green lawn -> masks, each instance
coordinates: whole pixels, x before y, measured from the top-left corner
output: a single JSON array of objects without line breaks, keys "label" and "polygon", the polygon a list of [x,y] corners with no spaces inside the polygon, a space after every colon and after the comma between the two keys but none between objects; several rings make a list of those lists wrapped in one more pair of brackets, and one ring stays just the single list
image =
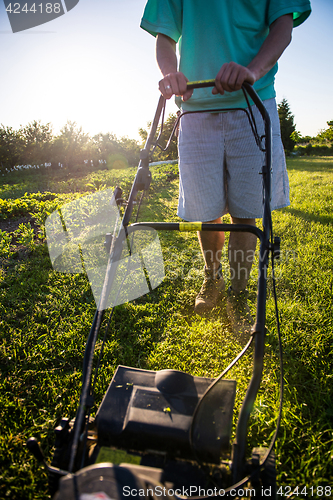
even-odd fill
[{"label": "green lawn", "polygon": [[[85,275],[63,275],[52,270],[43,231],[43,220],[57,206],[96,189],[120,185],[127,194],[136,170],[120,171],[104,171],[72,178],[59,172],[53,175],[19,174],[3,177],[0,187],[0,264],[0,416],[2,428],[0,435],[0,499],[20,500],[48,499],[46,473],[27,452],[25,442],[32,434],[38,438],[48,459],[52,456],[53,430],[62,416],[74,417],[79,400],[82,363],[85,343],[95,311],[95,304]],[[291,190],[291,206],[273,214],[274,233],[282,239],[282,255],[276,271],[284,355],[285,395],[282,423],[276,447],[279,486],[313,486],[314,497],[331,497],[316,487],[333,485],[333,365],[333,310],[332,246],[333,236],[333,160],[328,158],[294,159],[288,161]],[[192,313],[194,299],[202,281],[202,262],[195,233],[161,233],[160,237],[165,259],[166,279],[150,296],[117,307],[113,318],[96,389],[96,399],[99,403],[117,365],[130,365],[147,369],[176,368],[196,375],[217,376],[241,349],[232,336],[223,301],[210,317],[202,319]],[[267,307],[267,345],[263,381],[250,422],[249,447],[268,444],[274,431],[278,406],[279,376],[278,348],[271,283],[269,284]],[[169,221],[177,220],[176,213],[178,179],[176,166],[153,167],[153,183],[142,207],[140,220]],[[251,357],[249,353],[229,374],[238,381],[235,414],[239,408],[251,373]],[[256,294],[256,271],[249,282],[251,305],[254,311]]]}]

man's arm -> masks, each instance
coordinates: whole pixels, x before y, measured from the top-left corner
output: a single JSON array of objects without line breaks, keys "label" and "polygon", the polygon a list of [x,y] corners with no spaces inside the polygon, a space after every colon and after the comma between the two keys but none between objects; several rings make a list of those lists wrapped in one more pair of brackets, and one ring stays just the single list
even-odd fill
[{"label": "man's arm", "polygon": [[191,97],[193,90],[187,90],[187,82],[188,80],[183,73],[177,71],[176,43],[172,39],[167,36],[162,34],[158,34],[156,44],[156,57],[158,65],[164,77],[159,83],[159,90],[166,99],[170,99],[172,95],[182,95],[183,100],[185,101]]},{"label": "man's arm", "polygon": [[269,33],[258,53],[246,68],[234,62],[226,63],[222,66],[216,77],[215,86],[212,91],[213,94],[222,94],[226,91],[230,92],[241,89],[242,84],[246,81],[253,85],[258,80],[266,74],[275,64],[291,41],[293,25],[293,17],[291,13],[280,17],[271,24]]}]

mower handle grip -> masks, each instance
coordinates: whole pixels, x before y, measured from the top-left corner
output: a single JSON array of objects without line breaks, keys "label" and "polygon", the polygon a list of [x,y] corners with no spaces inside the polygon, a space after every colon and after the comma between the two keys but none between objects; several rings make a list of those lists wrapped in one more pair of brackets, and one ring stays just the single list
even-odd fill
[{"label": "mower handle grip", "polygon": [[214,87],[215,83],[215,80],[211,79],[212,80],[203,80],[197,81],[187,82],[187,89],[194,89],[210,87]]},{"label": "mower handle grip", "polygon": [[[252,85],[248,81],[244,81],[242,85],[242,89],[245,95],[247,94],[253,101],[257,106],[265,121],[269,121],[269,117],[267,112],[262,102]],[[197,81],[187,82],[187,89],[195,89],[211,87],[215,86],[215,79],[210,79],[208,80],[201,80]]]},{"label": "mower handle grip", "polygon": [[[207,80],[201,80],[197,81],[187,82],[187,89],[197,89],[201,88],[214,87],[215,85],[215,79],[211,79]],[[253,86],[249,83],[245,81],[242,86],[247,90]]]}]

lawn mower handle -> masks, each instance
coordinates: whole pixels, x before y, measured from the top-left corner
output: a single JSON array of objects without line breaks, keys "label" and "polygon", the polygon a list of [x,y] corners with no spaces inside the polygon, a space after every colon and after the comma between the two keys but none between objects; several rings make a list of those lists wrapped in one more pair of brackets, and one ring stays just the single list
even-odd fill
[{"label": "lawn mower handle", "polygon": [[[123,221],[123,226],[128,226],[133,207],[133,203],[139,191],[148,190],[151,180],[151,175],[149,171],[149,159],[152,145],[153,145],[156,132],[160,121],[161,115],[164,117],[166,98],[161,94],[160,96],[154,118],[146,140],[144,148],[140,152],[140,161],[136,175],[128,201],[127,209]],[[248,105],[249,105],[247,94],[256,105],[259,110],[266,125],[269,129],[265,131],[266,137],[270,138],[270,119],[266,109],[252,86],[247,82],[243,82],[242,89]],[[187,89],[197,89],[215,86],[215,80],[207,80],[193,81],[187,83]],[[267,164],[271,165],[271,146],[270,141],[266,145],[267,155],[269,156]],[[268,174],[267,178],[268,186],[266,186],[266,190],[270,198],[270,177]]]},{"label": "lawn mower handle", "polygon": [[[246,433],[248,418],[256,397],[260,383],[263,363],[265,315],[266,282],[264,278],[268,265],[268,256],[267,247],[270,237],[270,217],[264,215],[263,221],[264,235],[260,250],[260,267],[259,271],[262,278],[259,282],[258,291],[258,302],[260,306],[257,312],[256,323],[254,327],[255,334],[255,369],[241,410],[236,432],[236,444],[234,448],[234,454],[238,456],[234,461],[236,474],[235,480],[238,480],[237,465],[244,463],[246,440]],[[140,161],[128,200],[121,226],[126,232],[132,215],[133,204],[139,191],[147,190],[150,184],[151,176],[149,169],[149,160],[157,129],[161,118],[164,114],[166,100],[161,94],[155,114],[144,148],[140,152]],[[81,408],[85,408],[90,387],[88,365],[90,368],[90,351],[95,344],[103,316],[103,309],[96,312],[93,324],[89,335],[85,354],[83,383],[84,389],[74,428],[74,438],[69,469],[72,473],[78,444],[80,430],[84,420],[84,412]],[[266,209],[269,204],[270,194],[270,167],[271,163],[270,124],[269,116],[263,104],[255,91],[249,83],[245,82],[242,87],[248,106],[251,106],[248,97],[255,103],[265,122],[266,132],[265,148],[267,160],[265,170],[263,166],[263,177],[266,195]],[[214,79],[194,82],[188,82],[188,88],[194,89],[215,86]]]},{"label": "lawn mower handle", "polygon": [[[263,104],[253,87],[250,83],[245,81],[242,85],[242,89],[247,93],[258,108],[264,120],[269,120],[269,116]],[[195,89],[206,88],[215,86],[215,80],[210,79],[208,80],[201,80],[197,81],[187,82],[187,89]]]}]

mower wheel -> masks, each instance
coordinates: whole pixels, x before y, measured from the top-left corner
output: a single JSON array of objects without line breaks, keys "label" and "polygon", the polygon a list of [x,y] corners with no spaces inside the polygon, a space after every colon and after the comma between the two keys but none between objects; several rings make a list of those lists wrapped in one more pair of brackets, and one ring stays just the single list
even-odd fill
[{"label": "mower wheel", "polygon": [[[68,418],[63,418],[58,426],[55,430],[56,437],[55,444],[55,448],[53,456],[51,463],[52,466],[60,469],[67,470],[69,462],[70,457],[71,441],[71,426]],[[52,497],[57,492],[59,484],[60,477],[57,473],[48,472],[48,479],[49,493]]]},{"label": "mower wheel", "polygon": [[[256,499],[265,500],[269,499],[276,500],[276,493],[277,489],[276,484],[276,473],[275,454],[274,450],[272,450],[266,461],[263,469],[259,471],[253,480],[252,485],[255,490],[256,494]],[[267,452],[268,448],[254,448],[252,452],[252,461],[253,465],[259,467],[262,462],[262,460]]]},{"label": "mower wheel", "polygon": [[[57,491],[58,489],[60,477],[59,475],[52,472],[48,472],[48,486],[49,494],[51,495],[51,499]],[[61,468],[58,466],[62,465],[62,450],[60,450],[56,448],[53,457],[51,464],[54,467]]]}]

